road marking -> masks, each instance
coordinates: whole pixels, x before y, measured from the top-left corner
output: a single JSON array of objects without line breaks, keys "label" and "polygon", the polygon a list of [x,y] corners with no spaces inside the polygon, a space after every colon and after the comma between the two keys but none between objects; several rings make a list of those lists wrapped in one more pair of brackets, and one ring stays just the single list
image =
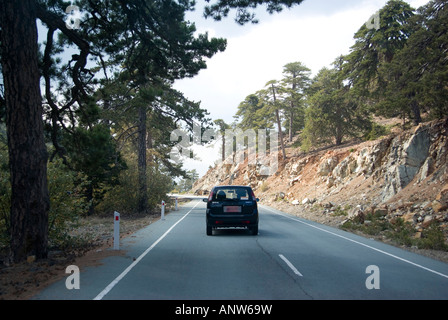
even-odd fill
[{"label": "road marking", "polygon": [[301,277],[303,277],[303,276],[295,267],[288,259],[281,254],[279,254],[279,256],[288,266],[295,274]]},{"label": "road marking", "polygon": [[92,300],[101,300],[104,296],[110,292],[112,288],[130,272],[148,253],[162,240],[184,219],[185,219],[198,204],[203,201],[198,201],[190,211],[189,211],[179,220],[172,226],[159,238],[148,248],[130,265],[116,278],[99,294]]},{"label": "road marking", "polygon": [[363,243],[349,238],[319,227],[298,219],[275,211],[270,208],[263,206],[263,208],[273,213],[298,222],[324,232],[328,233],[341,238],[363,246],[373,250],[391,257],[401,261],[415,266],[448,279],[448,275],[439,272],[408,260],[379,249]]}]

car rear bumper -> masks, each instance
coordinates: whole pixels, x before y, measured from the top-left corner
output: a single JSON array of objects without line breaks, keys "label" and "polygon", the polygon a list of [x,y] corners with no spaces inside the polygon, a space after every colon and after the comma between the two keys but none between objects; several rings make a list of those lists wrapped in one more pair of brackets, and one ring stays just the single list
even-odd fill
[{"label": "car rear bumper", "polygon": [[214,228],[218,228],[241,227],[252,227],[258,225],[258,214],[244,215],[215,215],[207,214],[207,225]]}]

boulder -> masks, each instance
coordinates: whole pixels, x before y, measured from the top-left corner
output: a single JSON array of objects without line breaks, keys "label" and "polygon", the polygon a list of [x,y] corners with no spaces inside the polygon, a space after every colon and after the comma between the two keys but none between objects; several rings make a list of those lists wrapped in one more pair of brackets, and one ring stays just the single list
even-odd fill
[{"label": "boulder", "polygon": [[298,176],[294,178],[290,181],[289,185],[292,186],[299,181],[300,181],[301,177],[302,176]]},{"label": "boulder", "polygon": [[436,200],[442,203],[447,204],[448,202],[448,185],[445,185],[442,189],[437,195],[435,199]]},{"label": "boulder", "polygon": [[423,220],[422,225],[423,229],[424,228],[430,227],[428,226],[433,222],[434,218],[434,216],[432,215],[426,215]]},{"label": "boulder", "polygon": [[447,203],[442,203],[442,202],[438,200],[434,200],[432,203],[432,208],[436,214],[440,212],[448,209],[448,207]]},{"label": "boulder", "polygon": [[401,138],[397,137],[392,140],[387,157],[388,160],[384,167],[385,169],[384,178],[385,184],[381,196],[383,202],[387,201],[404,188],[412,181],[422,166],[425,162],[429,155],[430,137],[429,133],[424,129],[418,130],[403,142]]},{"label": "boulder", "polygon": [[361,205],[357,205],[354,209],[350,210],[348,214],[348,219],[362,224],[363,222],[364,224],[365,216],[365,215],[363,207]]},{"label": "boulder", "polygon": [[330,174],[337,165],[338,163],[338,159],[335,157],[332,157],[325,159],[320,163],[318,171],[318,174],[322,176],[326,176]]},{"label": "boulder", "polygon": [[346,178],[349,175],[355,172],[356,170],[357,164],[357,160],[350,156],[343,160],[333,169],[332,174],[335,177],[342,179]]}]

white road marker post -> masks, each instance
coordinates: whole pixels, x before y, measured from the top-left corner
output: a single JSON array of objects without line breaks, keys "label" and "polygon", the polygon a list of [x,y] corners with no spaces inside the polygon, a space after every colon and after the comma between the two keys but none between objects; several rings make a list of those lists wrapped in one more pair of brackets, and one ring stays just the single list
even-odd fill
[{"label": "white road marker post", "polygon": [[114,244],[113,246],[114,250],[119,250],[120,231],[120,215],[119,213],[115,211],[114,214],[114,234],[113,238],[114,240]]},{"label": "white road marker post", "polygon": [[162,200],[161,207],[161,220],[165,220],[165,201]]}]

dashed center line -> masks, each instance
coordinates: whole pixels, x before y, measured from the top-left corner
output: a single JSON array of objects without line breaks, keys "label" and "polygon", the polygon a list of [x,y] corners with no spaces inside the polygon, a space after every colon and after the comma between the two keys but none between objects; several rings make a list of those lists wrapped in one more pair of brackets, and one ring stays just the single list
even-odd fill
[{"label": "dashed center line", "polygon": [[295,274],[301,277],[303,277],[303,276],[291,262],[285,257],[281,254],[279,254],[279,256],[288,266]]}]

